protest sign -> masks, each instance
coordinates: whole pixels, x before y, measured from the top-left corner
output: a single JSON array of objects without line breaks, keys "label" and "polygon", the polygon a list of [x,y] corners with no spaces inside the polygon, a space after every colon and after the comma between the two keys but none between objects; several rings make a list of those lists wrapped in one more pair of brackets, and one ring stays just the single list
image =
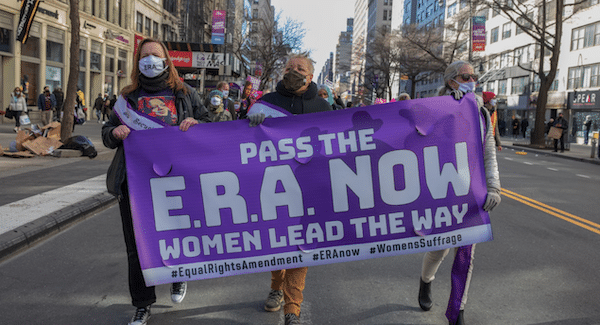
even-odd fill
[{"label": "protest sign", "polygon": [[286,117],[268,118],[259,126],[250,128],[246,120],[196,125],[185,132],[173,127],[132,132],[125,141],[127,173],[136,240],[141,265],[147,285],[185,281],[422,252],[466,245],[493,239],[488,214],[481,209],[487,194],[484,168],[480,115],[473,95],[469,94],[459,102],[448,96],[397,102],[366,107]]}]

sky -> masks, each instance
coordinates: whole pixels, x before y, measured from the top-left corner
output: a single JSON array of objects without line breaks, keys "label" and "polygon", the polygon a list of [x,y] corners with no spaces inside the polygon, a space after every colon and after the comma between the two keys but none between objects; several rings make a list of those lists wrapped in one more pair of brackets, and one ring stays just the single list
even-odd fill
[{"label": "sky", "polygon": [[271,5],[274,6],[276,14],[281,11],[281,17],[283,20],[287,17],[302,23],[306,32],[303,49],[311,51],[311,57],[315,62],[315,71],[313,80],[317,78],[331,52],[335,53],[335,49],[341,32],[346,30],[347,19],[354,17],[354,0],[302,0],[298,1],[282,0],[271,0]]}]

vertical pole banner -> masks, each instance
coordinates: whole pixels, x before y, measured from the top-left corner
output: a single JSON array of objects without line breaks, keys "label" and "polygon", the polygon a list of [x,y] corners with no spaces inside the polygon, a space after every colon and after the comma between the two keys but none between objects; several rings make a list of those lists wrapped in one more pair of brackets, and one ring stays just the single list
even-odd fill
[{"label": "vertical pole banner", "polygon": [[485,27],[485,20],[486,22],[485,16],[473,16],[472,43],[472,48],[473,52],[478,51],[485,51],[486,40]]},{"label": "vertical pole banner", "polygon": [[266,119],[262,125],[250,128],[246,120],[196,125],[185,132],[173,127],[132,132],[125,141],[127,173],[136,240],[142,269],[147,285],[203,279],[422,252],[472,244],[492,239],[489,215],[481,209],[487,195],[479,112],[473,95],[469,94],[459,102],[447,96],[396,102],[360,108]]},{"label": "vertical pole banner", "polygon": [[36,12],[39,5],[40,0],[23,0],[21,4],[19,23],[18,23],[16,31],[16,40],[24,44],[25,44],[27,40],[31,25],[33,23]]},{"label": "vertical pole banner", "polygon": [[224,44],[225,27],[226,17],[226,10],[214,10],[212,18],[212,31],[211,44]]}]

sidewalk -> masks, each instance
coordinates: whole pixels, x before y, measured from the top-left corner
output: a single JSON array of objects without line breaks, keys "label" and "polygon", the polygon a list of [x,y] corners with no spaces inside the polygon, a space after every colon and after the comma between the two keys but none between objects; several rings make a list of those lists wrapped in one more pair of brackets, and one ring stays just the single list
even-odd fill
[{"label": "sidewalk", "polygon": [[[0,198],[0,260],[33,245],[40,239],[64,229],[67,225],[104,208],[114,203],[116,199],[106,191],[105,178],[106,171],[115,151],[104,147],[101,138],[101,129],[102,125],[93,120],[81,125],[76,125],[73,135],[83,135],[90,139],[99,154],[93,160],[87,157],[59,158],[48,156],[36,156],[32,158],[12,158],[0,155],[0,180],[2,187]],[[11,141],[15,140],[14,121],[0,116],[0,144],[4,149],[8,148]],[[29,114],[33,123],[39,123],[39,112],[34,111]]]},{"label": "sidewalk", "polygon": [[[37,240],[59,231],[67,225],[111,205],[117,200],[106,192],[105,181],[106,171],[115,151],[105,148],[101,139],[101,125],[93,120],[77,126],[73,135],[84,135],[92,141],[99,154],[92,160],[86,157],[74,158],[37,157],[29,158],[16,158],[0,157],[0,181],[3,185],[0,197],[0,260],[16,252],[34,245]],[[547,149],[532,149],[525,146],[530,141],[522,139],[515,140],[505,136],[502,140],[502,147],[522,151],[555,156],[589,163],[600,164],[600,159],[590,157],[591,147],[572,143],[569,150],[562,153]],[[0,144],[6,148],[15,137],[13,120],[4,119],[4,123],[0,123]],[[34,124],[40,120],[34,111],[31,115]]]},{"label": "sidewalk", "polygon": [[598,148],[596,143],[596,149],[594,157],[591,156],[592,147],[590,138],[590,144],[586,145],[573,143],[569,143],[569,149],[561,153],[560,150],[560,144],[558,145],[559,151],[554,153],[553,148],[545,149],[539,149],[529,148],[530,139],[519,138],[515,140],[511,137],[501,137],[502,148],[509,148],[521,151],[542,154],[564,158],[572,160],[596,164],[600,165],[600,160],[598,157]]}]

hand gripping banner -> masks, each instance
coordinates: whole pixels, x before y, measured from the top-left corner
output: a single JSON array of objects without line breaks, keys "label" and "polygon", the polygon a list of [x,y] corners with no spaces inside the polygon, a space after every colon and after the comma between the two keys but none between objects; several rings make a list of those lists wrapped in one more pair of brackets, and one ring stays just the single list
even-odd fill
[{"label": "hand gripping banner", "polygon": [[196,125],[183,133],[176,126],[133,132],[125,141],[128,180],[136,239],[142,268],[147,285],[193,280],[423,252],[467,245],[492,239],[489,215],[481,209],[487,195],[479,112],[472,94],[458,102],[448,96],[399,102],[327,112],[267,119],[259,126],[250,128],[246,120]]}]

